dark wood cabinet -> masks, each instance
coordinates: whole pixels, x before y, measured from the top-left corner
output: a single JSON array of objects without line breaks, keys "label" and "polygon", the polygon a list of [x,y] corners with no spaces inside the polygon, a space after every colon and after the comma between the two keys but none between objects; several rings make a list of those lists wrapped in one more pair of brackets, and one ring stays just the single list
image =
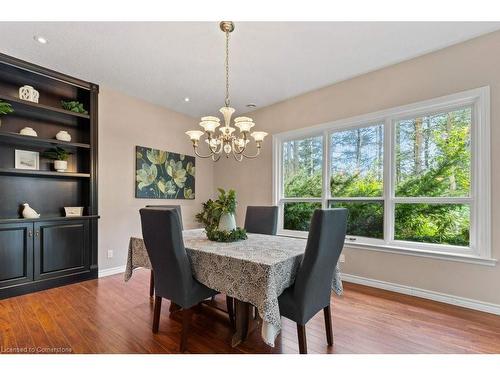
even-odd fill
[{"label": "dark wood cabinet", "polygon": [[87,220],[74,220],[66,222],[55,222],[51,221],[43,222],[36,222],[34,225],[34,280],[40,280],[53,277],[63,276],[67,274],[85,271],[89,269],[89,225]]},{"label": "dark wood cabinet", "polygon": [[[0,141],[0,298],[8,297],[97,277],[98,273],[97,255],[98,217],[97,197],[98,115],[98,85],[82,80],[0,53],[0,100],[11,104],[13,112],[1,116]],[[53,161],[46,158],[44,152],[56,146],[69,151],[68,168],[65,172],[55,172]],[[15,156],[17,149],[39,153],[38,170],[16,169]],[[19,86],[30,85],[39,92],[39,103],[19,99]],[[87,112],[82,114],[63,109],[61,101],[79,101]],[[27,203],[42,216],[38,219],[22,219],[21,214],[23,203]],[[83,207],[83,217],[64,217],[64,207]],[[56,140],[56,134],[62,130],[67,131],[71,137],[71,142]],[[21,135],[20,130],[28,126],[37,131],[37,137]]]},{"label": "dark wood cabinet", "polygon": [[0,289],[15,285],[26,283],[33,280],[33,223],[13,223],[11,224],[0,224]]},{"label": "dark wood cabinet", "polygon": [[97,277],[97,267],[93,267],[91,247],[92,236],[90,230],[92,223],[96,221],[98,217],[84,217],[80,218],[56,218],[52,220],[36,220],[32,221],[20,219],[12,223],[0,223],[0,298],[8,297],[73,282]]}]

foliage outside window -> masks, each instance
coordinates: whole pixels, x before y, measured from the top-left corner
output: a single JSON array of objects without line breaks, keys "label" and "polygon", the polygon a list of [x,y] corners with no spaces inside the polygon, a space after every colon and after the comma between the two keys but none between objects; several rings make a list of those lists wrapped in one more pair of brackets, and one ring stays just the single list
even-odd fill
[{"label": "foliage outside window", "polygon": [[283,159],[284,189],[285,197],[315,197],[320,198],[322,193],[322,171],[323,149],[323,141],[321,136],[305,139],[288,141],[283,144]]},{"label": "foliage outside window", "polygon": [[390,109],[384,118],[371,122],[344,123],[338,128],[325,126],[320,135],[296,137],[290,140],[278,140],[281,158],[278,202],[281,210],[281,228],[286,231],[307,231],[313,210],[323,207],[343,207],[349,210],[347,233],[348,240],[354,240],[358,243],[375,244],[454,252],[465,254],[477,245],[472,242],[471,230],[480,218],[485,223],[485,214],[477,210],[477,220],[473,223],[473,205],[485,207],[472,192],[473,184],[473,150],[478,150],[477,144],[484,145],[489,139],[473,139],[474,126],[485,126],[483,115],[482,124],[477,124],[474,112],[484,109],[476,98],[453,108],[443,100],[441,111],[436,104],[426,112],[420,106],[417,114],[390,115]]}]

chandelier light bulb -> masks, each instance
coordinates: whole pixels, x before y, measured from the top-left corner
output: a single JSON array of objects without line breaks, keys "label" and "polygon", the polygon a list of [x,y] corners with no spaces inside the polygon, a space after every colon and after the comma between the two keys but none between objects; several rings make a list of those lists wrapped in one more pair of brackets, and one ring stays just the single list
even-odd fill
[{"label": "chandelier light bulb", "polygon": [[186,133],[192,141],[196,141],[196,142],[200,140],[201,136],[203,136],[204,132],[197,130],[189,130],[191,131],[186,131]]},{"label": "chandelier light bulb", "polygon": [[262,142],[264,139],[268,134],[268,133],[261,131],[258,131],[251,133],[251,135],[257,143],[258,142]]}]

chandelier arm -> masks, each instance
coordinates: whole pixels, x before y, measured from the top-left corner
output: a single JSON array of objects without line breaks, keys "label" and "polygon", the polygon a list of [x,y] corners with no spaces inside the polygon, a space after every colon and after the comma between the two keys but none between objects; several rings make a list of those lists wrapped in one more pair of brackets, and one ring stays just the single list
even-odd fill
[{"label": "chandelier arm", "polygon": [[[233,155],[240,155],[244,152],[246,148],[246,143],[245,146],[241,147],[235,144],[236,137],[233,137],[232,140],[232,151]],[[236,149],[237,147],[239,151],[236,151]]]},{"label": "chandelier arm", "polygon": [[221,154],[223,150],[224,143],[221,139],[219,146],[218,144],[218,150],[214,153]]},{"label": "chandelier arm", "polygon": [[257,151],[254,155],[247,155],[243,153],[241,155],[245,157],[245,158],[252,159],[256,158],[260,155],[261,149],[261,147],[259,147],[258,146]]},{"label": "chandelier arm", "polygon": [[243,157],[242,154],[243,153],[245,149],[244,148],[242,149],[238,147],[240,151],[238,151],[236,150],[236,146],[233,141],[232,153],[234,157],[237,161],[241,161]]},{"label": "chandelier arm", "polygon": [[219,154],[212,154],[212,159],[215,163],[216,162],[220,159],[221,155],[221,153],[217,153]]},{"label": "chandelier arm", "polygon": [[212,138],[210,135],[208,138],[208,146],[209,150],[211,153],[209,156],[212,154],[216,154],[221,152],[222,150],[222,146],[221,148],[222,143],[222,141],[220,145],[218,145],[212,146],[210,142],[213,139],[218,139],[216,138]]},{"label": "chandelier arm", "polygon": [[217,152],[218,147],[217,145],[214,147],[211,146],[209,142],[208,148],[209,146],[209,149],[212,154],[216,154]]},{"label": "chandelier arm", "polygon": [[241,162],[243,159],[243,155],[241,154],[235,154],[233,151],[233,156],[236,161]]},{"label": "chandelier arm", "polygon": [[203,155],[199,154],[197,150],[197,146],[193,146],[194,151],[196,156],[200,157],[201,158],[208,158],[214,155],[214,153],[213,152],[207,155]]}]

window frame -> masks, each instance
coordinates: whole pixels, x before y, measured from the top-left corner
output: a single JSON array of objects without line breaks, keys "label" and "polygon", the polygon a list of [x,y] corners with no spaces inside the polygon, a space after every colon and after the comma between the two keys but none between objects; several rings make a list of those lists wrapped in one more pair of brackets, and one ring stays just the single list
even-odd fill
[{"label": "window frame", "polygon": [[[491,265],[496,264],[496,260],[491,259],[491,242],[490,127],[490,87],[483,87],[367,114],[273,135],[273,203],[279,207],[278,226],[278,235],[307,237],[307,232],[287,230],[283,229],[283,220],[284,204],[288,202],[318,202],[326,209],[331,201],[384,201],[384,240],[346,235],[346,247],[406,254]],[[404,119],[455,110],[469,106],[472,108],[471,135],[471,188],[469,197],[395,197],[395,130],[397,121]],[[383,123],[383,197],[343,198],[331,197],[330,186],[330,134],[340,131],[375,125]],[[470,205],[470,247],[449,245],[422,243],[394,239],[395,203],[465,203]],[[285,198],[283,192],[282,147],[284,142],[319,136],[323,136],[322,193],[321,198]]]}]

